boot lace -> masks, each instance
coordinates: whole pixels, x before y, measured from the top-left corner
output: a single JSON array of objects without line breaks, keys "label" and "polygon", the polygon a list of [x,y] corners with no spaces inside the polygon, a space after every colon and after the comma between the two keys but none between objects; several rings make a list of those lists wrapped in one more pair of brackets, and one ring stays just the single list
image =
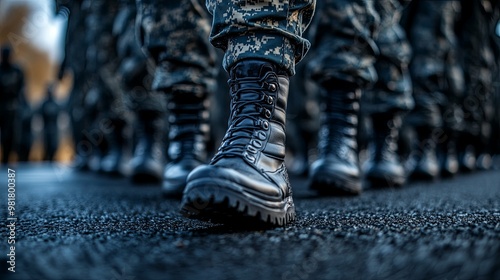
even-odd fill
[{"label": "boot lace", "polygon": [[269,128],[269,120],[272,115],[272,107],[275,98],[267,94],[267,92],[277,92],[279,85],[277,82],[277,77],[273,72],[269,72],[261,77],[250,77],[231,79],[228,81],[231,91],[231,114],[228,129],[217,152],[211,162],[215,162],[224,157],[244,157],[251,161],[255,160],[255,155],[263,145],[263,141],[267,140],[267,134],[265,133]]}]

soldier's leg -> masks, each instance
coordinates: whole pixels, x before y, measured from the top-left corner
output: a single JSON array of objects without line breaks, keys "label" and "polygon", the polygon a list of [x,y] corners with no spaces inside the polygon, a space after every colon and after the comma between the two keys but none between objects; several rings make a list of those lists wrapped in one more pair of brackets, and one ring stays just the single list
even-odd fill
[{"label": "soldier's leg", "polygon": [[73,119],[78,120],[82,134],[80,139],[76,139],[77,156],[75,160],[75,168],[83,170],[88,169],[91,157],[96,157],[95,164],[92,165],[92,169],[111,174],[120,174],[123,139],[121,135],[122,120],[119,113],[114,112],[114,104],[116,88],[110,85],[114,83],[114,64],[116,60],[116,50],[112,33],[113,20],[117,12],[117,1],[91,0],[84,0],[82,6],[82,12],[86,15],[83,24],[86,31],[84,38],[85,63],[84,76],[86,80],[81,85],[85,96],[81,99],[83,104],[79,104],[82,109],[74,109],[73,114]]},{"label": "soldier's leg", "polygon": [[[459,57],[459,46],[456,44],[451,44],[446,59],[445,71],[446,83],[443,91],[445,99],[438,103],[440,107],[443,124],[441,129],[436,132],[437,148],[437,152],[440,169],[440,175],[445,178],[455,176],[459,171],[459,165],[457,149],[457,143],[460,133],[464,131],[465,126],[463,109],[461,107],[460,100],[462,100],[465,90],[464,73],[462,64]],[[458,16],[458,12],[453,14]],[[454,38],[454,34],[449,34]]]},{"label": "soldier's leg", "polygon": [[[494,97],[495,115],[494,119],[492,123],[492,135],[490,140],[491,142],[490,144],[492,148],[493,154],[500,155],[500,144],[498,140],[500,137],[500,80],[496,79],[494,82]],[[495,72],[496,77],[500,77],[500,3],[497,2],[494,11],[495,11],[494,16],[491,23],[493,27],[491,29],[496,31],[491,34],[493,45],[494,55],[496,63]]]},{"label": "soldier's leg", "polygon": [[441,102],[446,103],[447,79],[446,70],[447,58],[452,47],[449,35],[453,33],[453,23],[454,5],[453,1],[427,1],[425,2],[415,2],[411,8],[412,18],[408,34],[414,53],[414,57],[410,66],[413,84],[415,102],[415,109],[410,117],[418,136],[418,142],[413,152],[414,167],[410,176],[416,180],[431,180],[439,176],[439,167],[436,155],[436,144],[443,138],[438,137],[443,125],[443,119],[440,107]]},{"label": "soldier's leg", "polygon": [[372,1],[328,0],[323,3],[323,8],[318,10],[319,22],[313,44],[317,44],[316,54],[309,64],[309,70],[313,79],[321,88],[321,123],[318,142],[318,160],[311,165],[310,172],[310,188],[326,194],[359,194],[361,190],[361,174],[359,165],[357,139],[360,92],[376,80],[376,72],[373,66],[377,49],[373,40],[373,33],[378,21],[378,16],[374,9]]},{"label": "soldier's leg", "polygon": [[467,153],[462,152],[461,161],[462,170],[469,171],[475,168],[482,169],[489,169],[491,166],[491,158],[489,146],[489,140],[491,136],[491,120],[493,119],[494,111],[493,100],[494,82],[498,76],[494,76],[495,62],[495,55],[492,47],[491,32],[492,32],[490,20],[493,16],[495,4],[484,1],[478,1],[474,2],[462,1],[461,26],[461,42],[464,52],[464,65],[466,85],[466,95],[464,103],[464,110],[468,129],[463,137],[467,141],[461,144],[461,150],[465,150],[473,148],[477,158],[476,166],[468,166],[467,161]]},{"label": "soldier's leg", "polygon": [[126,141],[124,134],[128,119],[129,112],[125,106],[123,92],[120,87],[120,83],[116,74],[118,63],[117,47],[116,43],[118,35],[113,32],[114,23],[120,7],[118,1],[104,1],[100,5],[98,0],[92,8],[100,27],[97,30],[95,39],[97,43],[96,60],[96,82],[95,86],[100,92],[100,97],[103,107],[101,123],[106,122],[108,127],[102,130],[107,145],[100,163],[100,171],[110,175],[122,175],[123,163],[122,159]]},{"label": "soldier's leg", "polygon": [[228,130],[218,151],[209,165],[198,168],[190,174],[182,202],[182,212],[188,216],[201,219],[219,219],[223,222],[242,222],[241,218],[248,217],[255,221],[267,222],[271,225],[282,225],[294,220],[295,213],[288,176],[284,165],[285,147],[285,124],[289,77],[295,70],[295,65],[306,53],[309,43],[301,37],[303,32],[310,23],[316,2],[312,0],[303,0],[290,2],[273,0],[259,1],[210,1],[206,5],[214,17],[210,39],[215,46],[225,51],[223,66],[230,74],[231,113]]},{"label": "soldier's leg", "polygon": [[135,0],[121,1],[120,9],[115,21],[113,31],[117,39],[117,55],[120,63],[116,71],[120,81],[120,88],[123,90],[128,107],[135,117],[133,128],[133,156],[129,162],[131,180],[135,183],[158,183],[162,181],[165,161],[165,127],[166,114],[164,95],[151,90],[152,75],[149,75],[147,59],[137,41],[135,29],[137,13]]},{"label": "soldier's leg", "polygon": [[365,93],[363,108],[371,115],[373,132],[371,159],[365,164],[365,174],[372,187],[402,186],[406,180],[405,171],[397,153],[399,132],[401,127],[404,114],[414,107],[412,95],[411,81],[408,67],[411,57],[411,49],[407,41],[405,32],[399,24],[403,7],[398,1],[375,1],[375,8],[380,17],[380,26],[375,41],[379,50],[375,66],[378,76],[378,80],[372,89]]},{"label": "soldier's leg", "polygon": [[163,191],[165,195],[174,196],[181,195],[186,184],[187,175],[196,167],[205,162],[206,158],[206,144],[209,130],[208,121],[208,95],[214,85],[215,73],[215,51],[208,41],[210,26],[209,14],[200,2],[196,0],[167,1],[138,0],[138,36],[144,49],[156,64],[152,88],[153,90],[163,92],[166,96],[169,116],[168,120],[170,128],[169,135],[168,163],[165,169],[164,176]]},{"label": "soldier's leg", "polygon": [[2,154],[2,163],[6,164],[9,160],[10,155],[14,152],[16,129],[15,125],[16,119],[16,115],[17,115],[15,110],[8,109],[3,111],[2,122],[0,129],[1,136]]}]

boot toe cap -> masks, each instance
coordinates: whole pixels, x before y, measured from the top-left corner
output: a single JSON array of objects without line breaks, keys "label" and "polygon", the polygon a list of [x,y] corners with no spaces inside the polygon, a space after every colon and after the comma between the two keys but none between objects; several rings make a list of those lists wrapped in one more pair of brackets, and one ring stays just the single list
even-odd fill
[{"label": "boot toe cap", "polygon": [[239,188],[241,191],[248,192],[258,196],[262,196],[267,199],[274,198],[281,200],[283,196],[283,193],[279,187],[272,182],[274,181],[263,180],[262,175],[256,172],[255,173],[247,171],[243,172],[232,168],[208,165],[197,167],[189,176],[187,182],[202,181],[211,181],[220,185],[230,185],[235,188]]}]

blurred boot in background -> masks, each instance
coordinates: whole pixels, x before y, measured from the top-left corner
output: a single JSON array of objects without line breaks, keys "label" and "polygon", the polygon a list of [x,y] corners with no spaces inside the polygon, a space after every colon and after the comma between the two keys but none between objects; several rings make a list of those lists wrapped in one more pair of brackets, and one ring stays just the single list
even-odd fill
[{"label": "blurred boot in background", "polygon": [[379,51],[376,57],[375,68],[377,72],[378,79],[373,88],[365,93],[363,107],[371,117],[372,124],[371,155],[364,167],[365,176],[371,186],[376,188],[387,187],[399,187],[405,184],[407,175],[398,153],[398,140],[405,114],[414,107],[414,101],[412,97],[412,84],[408,68],[411,58],[411,49],[406,37],[406,33],[400,24],[403,9],[403,5],[398,1],[376,1],[374,5],[380,19],[377,32],[374,38]]},{"label": "blurred boot in background", "polygon": [[358,154],[357,136],[359,109],[359,102],[361,91],[376,80],[376,74],[373,65],[377,49],[374,43],[372,33],[378,21],[378,17],[373,7],[373,2],[367,1],[327,1],[318,3],[316,26],[312,42],[315,47],[314,52],[308,65],[308,71],[313,79],[320,87],[319,101],[321,110],[320,117],[320,127],[318,135],[318,159],[311,165],[309,175],[310,180],[309,187],[321,194],[347,195],[355,195],[361,193],[361,173]]}]

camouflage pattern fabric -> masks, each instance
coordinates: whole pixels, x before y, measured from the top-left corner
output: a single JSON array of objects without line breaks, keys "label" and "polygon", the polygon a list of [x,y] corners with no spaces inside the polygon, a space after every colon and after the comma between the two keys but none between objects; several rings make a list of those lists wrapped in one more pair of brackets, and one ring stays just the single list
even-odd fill
[{"label": "camouflage pattern fabric", "polygon": [[375,8],[380,18],[380,22],[375,39],[379,52],[376,58],[375,67],[378,77],[373,89],[366,92],[364,100],[365,108],[369,113],[385,113],[393,111],[410,111],[414,106],[413,94],[411,79],[408,67],[411,59],[412,51],[406,37],[406,33],[400,24],[402,12],[404,7],[398,0],[390,1],[374,1]]},{"label": "camouflage pattern fabric", "polygon": [[144,51],[153,59],[156,65],[152,86],[153,90],[176,91],[179,86],[181,91],[190,91],[205,90],[214,86],[216,70],[215,65],[216,56],[215,51],[208,41],[210,29],[210,16],[200,1],[194,0],[167,1],[145,0],[137,0],[138,13],[137,26],[137,34]]},{"label": "camouflage pattern fabric", "polygon": [[374,85],[373,90],[367,90],[363,98],[364,110],[369,113],[377,113],[395,111],[407,111],[413,108],[411,81],[408,71],[408,66],[411,56],[411,50],[404,31],[399,23],[403,7],[400,1],[394,0],[387,1],[347,0],[327,0],[322,3],[323,7],[319,9],[318,20],[313,41],[315,53],[308,66],[313,80],[324,86],[341,87],[346,86],[367,89]]},{"label": "camouflage pattern fabric", "polygon": [[225,53],[223,61],[224,68],[228,70],[238,61],[246,59],[258,59],[269,60],[292,75],[295,73],[295,66],[304,56],[310,47],[310,43],[301,36],[311,22],[316,4],[316,0],[297,0],[293,1],[279,0],[249,0],[245,1],[235,0],[207,0],[206,5],[213,17],[212,30],[210,36],[210,40],[215,47],[222,49]]},{"label": "camouflage pattern fabric", "polygon": [[308,66],[312,79],[322,85],[326,83],[340,84],[349,83],[363,88],[375,82],[377,78],[376,71],[374,67],[375,56],[379,51],[373,39],[375,30],[380,18],[373,7],[373,1],[359,0],[326,0],[321,2],[321,8],[318,9],[317,24],[314,28],[314,36],[312,40],[315,53]]},{"label": "camouflage pattern fabric", "polygon": [[136,39],[135,24],[137,10],[135,0],[121,0],[119,11],[113,26],[113,34],[117,37],[116,42],[117,54],[119,62],[116,75],[124,93],[128,109],[136,113],[147,112],[158,112],[162,113],[166,111],[166,104],[164,95],[151,89],[153,76],[149,73],[153,71],[148,68],[147,58],[142,51]]}]

